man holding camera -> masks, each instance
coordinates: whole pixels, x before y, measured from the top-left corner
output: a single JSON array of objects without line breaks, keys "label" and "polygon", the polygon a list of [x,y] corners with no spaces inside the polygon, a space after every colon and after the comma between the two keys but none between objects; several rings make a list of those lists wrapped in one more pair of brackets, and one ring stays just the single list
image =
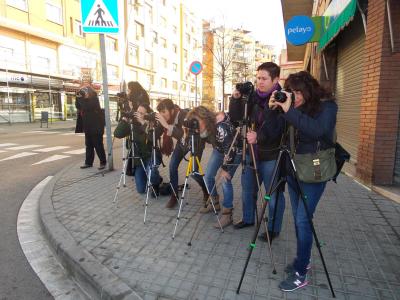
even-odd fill
[{"label": "man holding camera", "polygon": [[[188,151],[187,141],[184,135],[184,122],[189,112],[187,109],[180,109],[180,107],[174,104],[171,99],[164,99],[157,105],[158,114],[156,114],[156,121],[162,126],[164,131],[161,152],[168,156],[172,154],[169,166],[169,172],[170,180],[173,190],[170,200],[167,202],[166,207],[170,209],[174,208],[178,202],[177,195],[178,197],[178,184],[179,180],[178,173],[178,169],[181,162]],[[197,150],[197,154],[200,160],[204,147],[204,143],[203,139],[205,132],[207,135],[207,130],[200,116],[199,132],[200,131],[200,144]],[[208,192],[203,182],[199,178],[195,178],[200,185],[203,191],[204,197],[207,201],[208,197]],[[176,145],[174,150],[172,138],[176,139]],[[204,108],[200,108],[201,114],[202,116]]]},{"label": "man holding camera", "polygon": [[[274,167],[279,151],[279,147],[282,135],[284,131],[284,123],[283,119],[279,117],[279,111],[269,109],[268,105],[268,101],[274,91],[281,90],[279,83],[280,67],[274,63],[270,62],[262,63],[257,69],[256,89],[249,99],[249,130],[246,136],[248,144],[253,145],[258,174],[266,189],[269,187]],[[234,226],[237,230],[243,228],[254,225],[255,213],[255,208],[258,188],[255,177],[254,166],[249,149],[246,155],[246,164],[243,171],[241,179],[242,186],[243,216],[242,220]],[[273,192],[269,205],[269,216],[268,228],[270,237],[274,238],[278,236],[280,231],[285,204],[283,191]],[[274,227],[273,233],[272,228],[275,205],[278,205]],[[239,90],[234,95],[242,96]],[[260,237],[265,239],[265,234]],[[276,198],[278,193],[279,199]]]},{"label": "man holding camera", "polygon": [[77,94],[75,105],[82,119],[83,132],[85,133],[86,156],[84,165],[79,168],[83,169],[93,167],[94,155],[95,150],[100,160],[99,170],[105,169],[106,164],[106,157],[103,142],[104,127],[105,123],[104,116],[102,112],[97,94],[90,86],[83,87]]}]

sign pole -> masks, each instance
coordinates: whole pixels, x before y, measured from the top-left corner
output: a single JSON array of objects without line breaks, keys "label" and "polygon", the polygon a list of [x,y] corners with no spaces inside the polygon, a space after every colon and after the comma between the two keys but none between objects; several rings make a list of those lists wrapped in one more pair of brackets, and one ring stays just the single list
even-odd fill
[{"label": "sign pole", "polygon": [[113,171],[113,155],[111,129],[109,103],[108,86],[107,71],[106,54],[104,33],[99,34],[100,40],[100,47],[101,61],[102,69],[103,87],[104,107],[105,111],[106,131],[106,136],[108,156],[108,167],[109,171]]},{"label": "sign pole", "polygon": [[197,94],[197,79],[198,75],[195,75],[195,105],[198,106],[197,99],[198,95]]}]

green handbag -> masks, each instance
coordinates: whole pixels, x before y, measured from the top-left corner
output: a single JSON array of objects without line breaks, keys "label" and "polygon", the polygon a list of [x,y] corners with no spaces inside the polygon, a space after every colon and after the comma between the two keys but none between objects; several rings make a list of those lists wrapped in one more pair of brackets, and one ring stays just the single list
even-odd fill
[{"label": "green handbag", "polygon": [[128,122],[124,120],[121,120],[118,124],[114,131],[114,136],[117,138],[121,139],[126,137],[130,135],[130,126]]},{"label": "green handbag", "polygon": [[294,161],[299,180],[306,183],[316,183],[325,182],[331,180],[335,176],[337,168],[336,164],[335,153],[335,148],[329,148],[325,150],[319,150],[319,145],[316,153],[298,154],[294,154]]}]

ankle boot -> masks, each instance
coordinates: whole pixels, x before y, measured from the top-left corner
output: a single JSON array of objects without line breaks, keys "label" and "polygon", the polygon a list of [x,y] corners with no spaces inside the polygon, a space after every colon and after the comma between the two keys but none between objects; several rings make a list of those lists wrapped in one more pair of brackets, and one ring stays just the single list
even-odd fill
[{"label": "ankle boot", "polygon": [[208,202],[206,202],[204,206],[200,209],[200,213],[206,213],[214,211],[211,203],[211,198],[212,198],[214,206],[215,206],[216,211],[219,211],[220,209],[219,199],[219,195],[215,196],[211,196]]},{"label": "ankle boot", "polygon": [[174,196],[176,195],[172,194],[169,200],[166,205],[166,208],[171,209],[172,209],[177,205],[178,201],[178,199]]},{"label": "ankle boot", "polygon": [[[222,227],[223,228],[233,223],[233,208],[227,208],[223,207],[222,210],[222,212],[219,220]],[[219,224],[217,221],[213,226],[216,228],[220,228]]]}]

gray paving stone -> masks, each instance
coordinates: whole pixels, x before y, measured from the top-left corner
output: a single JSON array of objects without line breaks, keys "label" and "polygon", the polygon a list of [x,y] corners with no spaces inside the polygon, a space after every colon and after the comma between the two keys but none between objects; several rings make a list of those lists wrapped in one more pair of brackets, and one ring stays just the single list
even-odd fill
[{"label": "gray paving stone", "polygon": [[[57,182],[53,196],[53,206],[58,218],[80,245],[146,299],[228,299],[327,299],[331,297],[320,258],[315,246],[312,253],[312,270],[309,275],[310,287],[286,295],[278,289],[278,283],[284,279],[283,267],[293,259],[296,249],[296,241],[288,194],[285,195],[287,207],[280,237],[273,242],[272,248],[278,274],[273,276],[268,249],[264,243],[258,243],[252,254],[239,296],[235,294],[248,252],[248,247],[254,228],[248,228],[238,231],[229,226],[222,234],[212,227],[216,217],[211,214],[203,215],[191,247],[187,246],[198,218],[197,211],[200,207],[201,191],[195,181],[190,181],[190,192],[185,201],[175,240],[170,239],[176,220],[176,210],[166,210],[164,206],[169,197],[150,198],[146,225],[143,223],[144,197],[137,194],[131,177],[127,177],[127,187],[121,188],[116,203],[112,202],[120,173],[120,169],[102,176],[90,176],[78,169],[71,169]],[[318,236],[324,243],[322,249],[338,299],[392,299],[399,298],[400,242],[398,235],[400,231],[400,205],[364,189],[345,176],[340,176],[337,185],[329,183],[315,215],[314,221]],[[234,179],[235,198],[234,220],[241,219],[240,167]],[[159,168],[164,180],[168,181],[168,168]],[[186,165],[184,161],[180,170],[181,180]],[[210,150],[204,152],[203,162],[207,160]],[[115,167],[120,167],[120,161],[116,160]]]}]

